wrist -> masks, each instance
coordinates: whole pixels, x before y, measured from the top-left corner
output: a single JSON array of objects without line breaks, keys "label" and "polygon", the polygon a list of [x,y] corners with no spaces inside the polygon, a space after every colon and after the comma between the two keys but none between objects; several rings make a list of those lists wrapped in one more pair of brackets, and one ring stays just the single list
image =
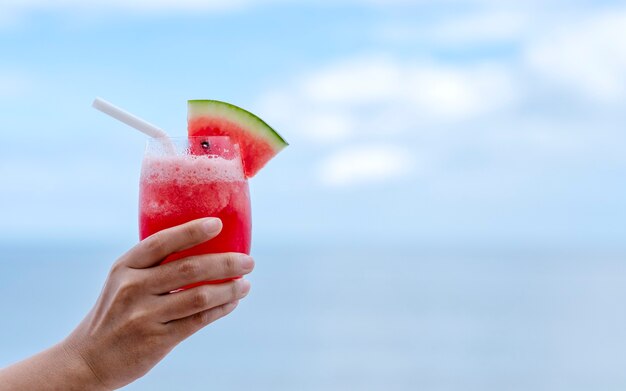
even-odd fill
[{"label": "wrist", "polygon": [[57,350],[55,356],[59,357],[59,365],[62,366],[61,373],[65,373],[65,378],[69,380],[67,383],[72,385],[72,390],[97,391],[110,391],[114,389],[105,386],[93,369],[87,358],[80,352],[79,348],[70,343],[67,339],[52,348]]},{"label": "wrist", "polygon": [[21,391],[37,390],[42,391],[53,391],[57,390],[70,391],[112,391],[103,385],[77,350],[70,349],[68,344],[64,341],[40,353],[0,370],[0,390]]}]

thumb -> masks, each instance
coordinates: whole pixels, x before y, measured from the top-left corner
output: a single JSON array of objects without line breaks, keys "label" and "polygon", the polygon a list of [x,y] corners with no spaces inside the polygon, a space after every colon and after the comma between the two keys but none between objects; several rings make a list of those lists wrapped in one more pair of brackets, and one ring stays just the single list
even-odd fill
[{"label": "thumb", "polygon": [[221,232],[223,226],[220,219],[211,217],[191,221],[184,224],[160,231],[146,238],[129,251],[121,262],[127,266],[133,268],[147,268],[155,265],[159,263],[170,254],[184,250],[214,238]]}]

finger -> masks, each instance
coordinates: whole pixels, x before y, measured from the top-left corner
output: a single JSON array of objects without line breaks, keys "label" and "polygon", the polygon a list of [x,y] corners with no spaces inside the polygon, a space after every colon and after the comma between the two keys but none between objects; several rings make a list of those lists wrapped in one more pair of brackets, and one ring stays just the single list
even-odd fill
[{"label": "finger", "polygon": [[189,257],[173,262],[154,267],[145,271],[150,274],[145,279],[149,282],[148,288],[151,293],[158,294],[168,293],[181,287],[204,281],[213,281],[232,278],[244,275],[250,273],[254,267],[254,261],[252,257],[246,254],[232,253],[222,253],[218,254],[209,254]]},{"label": "finger", "polygon": [[182,340],[190,336],[204,327],[218,319],[230,314],[237,306],[240,301],[236,300],[205,311],[200,312],[185,318],[173,321],[168,323],[167,327],[171,329],[170,334],[174,335],[178,340]]},{"label": "finger", "polygon": [[238,279],[226,283],[210,285],[203,285],[159,297],[159,309],[156,314],[157,318],[161,320],[162,324],[175,320],[185,318],[221,305],[241,299],[247,295],[250,289],[250,282],[244,279]]},{"label": "finger", "polygon": [[122,261],[126,266],[134,268],[145,268],[153,266],[161,262],[169,255],[175,252],[181,251],[199,244],[211,239],[218,235],[222,228],[221,220],[217,218],[206,218],[191,221],[187,223],[160,231],[150,236],[142,241],[134,247],[123,257]]}]

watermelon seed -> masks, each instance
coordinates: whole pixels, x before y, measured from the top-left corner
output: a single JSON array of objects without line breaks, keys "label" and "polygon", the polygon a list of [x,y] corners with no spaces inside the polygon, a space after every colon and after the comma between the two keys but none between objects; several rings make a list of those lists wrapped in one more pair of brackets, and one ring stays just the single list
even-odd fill
[{"label": "watermelon seed", "polygon": [[210,143],[207,141],[203,141],[201,144],[202,148],[206,150],[208,150],[210,147]]}]

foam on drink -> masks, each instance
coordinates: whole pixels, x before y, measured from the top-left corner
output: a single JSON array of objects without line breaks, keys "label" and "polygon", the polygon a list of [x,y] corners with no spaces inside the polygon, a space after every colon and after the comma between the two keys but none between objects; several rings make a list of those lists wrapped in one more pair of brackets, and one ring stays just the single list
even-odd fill
[{"label": "foam on drink", "polygon": [[[215,156],[175,155],[166,156],[146,156],[142,165],[141,184],[144,195],[143,198],[142,213],[147,216],[163,216],[185,214],[190,211],[205,212],[209,215],[218,213],[223,210],[227,209],[229,205],[237,205],[241,203],[244,195],[247,202],[247,188],[240,159],[227,159]],[[245,195],[240,194],[244,187],[246,191]]]},{"label": "foam on drink", "polygon": [[168,156],[145,156],[142,169],[142,180],[149,182],[172,182],[187,183],[191,184],[198,183],[222,181],[241,181],[245,180],[240,159],[226,159],[218,156],[194,155],[172,155]]}]

